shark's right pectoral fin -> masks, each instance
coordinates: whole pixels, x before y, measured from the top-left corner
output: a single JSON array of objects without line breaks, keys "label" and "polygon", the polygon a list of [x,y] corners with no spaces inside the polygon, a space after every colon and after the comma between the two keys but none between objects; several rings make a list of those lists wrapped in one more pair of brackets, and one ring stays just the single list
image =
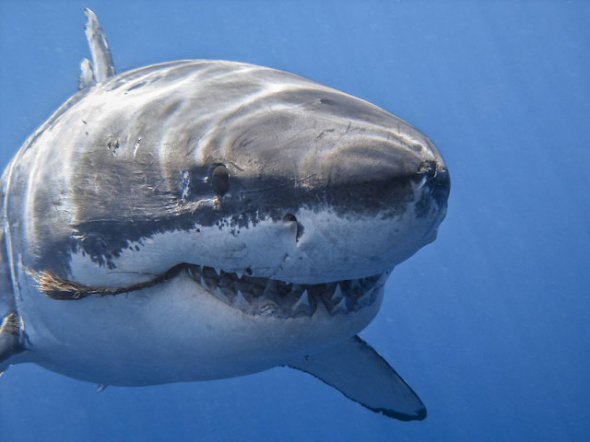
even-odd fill
[{"label": "shark's right pectoral fin", "polygon": [[416,394],[387,362],[371,347],[360,338],[356,336],[351,339],[324,352],[316,355],[311,355],[289,364],[289,366],[311,374],[338,390],[347,397],[376,412],[380,412],[387,416],[405,421],[414,420],[423,420],[426,416],[425,406]]},{"label": "shark's right pectoral fin", "polygon": [[[5,232],[0,229],[0,374],[15,360],[10,358],[19,353],[23,352],[22,337],[23,336],[21,319],[16,312],[16,307],[14,299],[10,265],[7,255]],[[0,189],[0,195],[4,196],[2,187]]]}]

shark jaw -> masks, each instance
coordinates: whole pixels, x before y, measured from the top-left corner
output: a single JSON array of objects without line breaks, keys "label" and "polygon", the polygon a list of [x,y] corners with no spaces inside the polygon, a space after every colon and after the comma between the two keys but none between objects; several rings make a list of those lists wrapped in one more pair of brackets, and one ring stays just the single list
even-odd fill
[{"label": "shark jaw", "polygon": [[345,314],[358,311],[374,304],[389,275],[389,271],[361,278],[314,284],[300,284],[268,278],[249,276],[249,268],[244,272],[229,272],[213,267],[190,264],[180,264],[161,275],[149,281],[122,288],[93,287],[62,279],[47,273],[29,273],[34,279],[39,290],[50,298],[56,300],[78,300],[91,296],[111,296],[127,294],[158,285],[175,277],[180,273],[185,273],[206,292],[228,306],[248,315],[281,318],[312,317],[318,309],[323,307],[331,315]]},{"label": "shark jaw", "polygon": [[282,318],[290,318],[306,316],[312,317],[320,305],[324,306],[330,315],[345,314],[358,311],[363,308],[372,305],[377,298],[377,294],[384,284],[389,272],[363,278],[328,283],[312,284],[297,284],[266,278],[253,277],[236,273],[230,273],[208,267],[190,265],[187,270],[192,279],[196,281],[201,287],[226,304],[241,311],[246,314]]}]

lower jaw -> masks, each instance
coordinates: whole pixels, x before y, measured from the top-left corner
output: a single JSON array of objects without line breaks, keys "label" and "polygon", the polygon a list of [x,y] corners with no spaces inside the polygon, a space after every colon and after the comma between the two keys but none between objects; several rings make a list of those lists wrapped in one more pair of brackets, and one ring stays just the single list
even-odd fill
[{"label": "lower jaw", "polygon": [[[194,281],[185,273],[161,286],[151,287],[138,296],[127,296],[115,298],[93,298],[96,302],[109,301],[109,326],[100,331],[109,331],[96,342],[95,327],[80,329],[79,309],[70,310],[77,315],[64,322],[63,318],[52,323],[60,337],[59,347],[55,347],[53,342],[35,342],[34,361],[53,371],[98,384],[132,386],[219,379],[250,374],[283,365],[309,354],[319,353],[361,332],[376,317],[383,298],[383,287],[375,288],[375,301],[366,307],[347,313],[330,313],[320,298],[313,314],[286,317],[251,315],[229,306],[203,289],[196,287]],[[96,323],[92,308],[84,308],[89,323]],[[95,307],[94,300],[86,305]]]},{"label": "lower jaw", "polygon": [[204,289],[217,299],[229,306],[251,316],[273,317],[283,319],[313,316],[320,309],[325,310],[329,316],[344,315],[359,311],[375,304],[390,272],[387,272],[360,279],[310,285],[288,283],[276,280],[238,275],[205,267],[188,265],[189,276]]}]

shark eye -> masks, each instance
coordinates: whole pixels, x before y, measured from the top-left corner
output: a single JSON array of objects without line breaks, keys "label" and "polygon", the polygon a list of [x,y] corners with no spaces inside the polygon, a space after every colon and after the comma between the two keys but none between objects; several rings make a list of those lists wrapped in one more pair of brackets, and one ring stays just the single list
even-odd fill
[{"label": "shark eye", "polygon": [[229,174],[227,169],[225,165],[221,164],[216,164],[211,172],[211,178],[210,182],[214,192],[219,196],[223,196],[229,189]]}]

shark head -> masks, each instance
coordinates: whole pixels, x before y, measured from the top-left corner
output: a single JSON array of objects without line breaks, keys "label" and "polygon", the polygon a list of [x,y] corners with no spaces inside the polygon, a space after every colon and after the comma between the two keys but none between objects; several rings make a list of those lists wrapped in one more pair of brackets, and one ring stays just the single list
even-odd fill
[{"label": "shark head", "polygon": [[[435,238],[438,226],[445,215],[449,190],[449,175],[441,156],[429,139],[404,121],[367,102],[283,72],[232,63],[218,64],[191,62],[133,71],[98,86],[98,91],[84,99],[90,104],[69,110],[68,118],[83,120],[89,148],[72,145],[67,180],[57,184],[71,194],[64,209],[73,216],[61,241],[45,242],[48,260],[40,260],[42,270],[61,265],[65,279],[82,284],[124,289],[158,279],[185,264],[202,287],[247,312],[281,315],[313,314],[314,308],[294,308],[305,292],[313,298],[335,296],[328,309],[355,310],[365,301],[375,300],[372,291],[381,287],[389,271]],[[204,114],[200,102],[209,103],[214,97],[224,104]],[[37,197],[41,211],[47,198],[41,186]],[[37,215],[40,230],[45,226],[48,213]],[[55,260],[54,250],[62,250],[63,262]],[[264,292],[273,302],[258,302]],[[101,112],[108,103],[110,113]]]}]

